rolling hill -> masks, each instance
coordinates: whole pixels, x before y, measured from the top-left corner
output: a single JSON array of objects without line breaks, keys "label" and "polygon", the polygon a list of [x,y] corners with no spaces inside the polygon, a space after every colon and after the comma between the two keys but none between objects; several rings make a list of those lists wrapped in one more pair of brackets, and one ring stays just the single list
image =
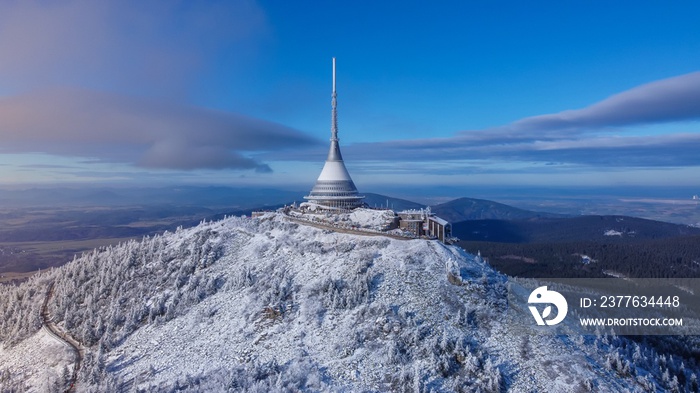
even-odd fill
[{"label": "rolling hill", "polygon": [[487,219],[502,220],[518,220],[534,218],[555,218],[568,217],[565,215],[542,212],[529,211],[492,201],[480,199],[469,198],[463,197],[445,203],[432,206],[431,210],[439,216],[453,223],[469,220],[483,220]]}]

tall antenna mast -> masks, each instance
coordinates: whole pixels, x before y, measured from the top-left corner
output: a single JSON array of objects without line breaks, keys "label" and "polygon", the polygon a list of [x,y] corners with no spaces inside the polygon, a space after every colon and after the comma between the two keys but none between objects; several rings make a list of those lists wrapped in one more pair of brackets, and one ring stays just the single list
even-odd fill
[{"label": "tall antenna mast", "polygon": [[332,91],[331,136],[329,153],[323,168],[316,182],[309,195],[304,198],[313,203],[320,206],[325,206],[334,210],[350,210],[363,205],[362,200],[364,196],[359,195],[357,189],[346,168],[341,153],[338,138],[337,115],[336,70],[336,58],[332,57]]},{"label": "tall antenna mast", "polygon": [[332,59],[333,68],[333,72],[332,74],[333,78],[332,101],[332,121],[331,128],[332,134],[331,141],[338,142],[337,111],[337,105],[336,82],[336,59],[334,56]]}]

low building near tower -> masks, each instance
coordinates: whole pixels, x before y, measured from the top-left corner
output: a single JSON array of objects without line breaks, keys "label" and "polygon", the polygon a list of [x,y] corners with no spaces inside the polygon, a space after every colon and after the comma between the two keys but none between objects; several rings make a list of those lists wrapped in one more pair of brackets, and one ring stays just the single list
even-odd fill
[{"label": "low building near tower", "polygon": [[430,208],[416,210],[405,210],[397,213],[399,220],[399,228],[414,235],[416,237],[423,237],[434,238],[444,242],[449,242],[452,238],[451,224],[447,221],[437,216],[431,212]]}]

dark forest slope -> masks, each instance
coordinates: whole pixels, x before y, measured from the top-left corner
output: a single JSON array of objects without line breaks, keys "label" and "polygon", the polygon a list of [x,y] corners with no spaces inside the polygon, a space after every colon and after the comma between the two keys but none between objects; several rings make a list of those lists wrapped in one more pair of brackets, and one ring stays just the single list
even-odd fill
[{"label": "dark forest slope", "polygon": [[580,216],[567,218],[549,218],[541,217],[517,220],[471,220],[453,223],[453,233],[462,240],[516,243],[589,241],[624,242],[668,238],[691,235],[700,235],[700,228],[625,216]]}]

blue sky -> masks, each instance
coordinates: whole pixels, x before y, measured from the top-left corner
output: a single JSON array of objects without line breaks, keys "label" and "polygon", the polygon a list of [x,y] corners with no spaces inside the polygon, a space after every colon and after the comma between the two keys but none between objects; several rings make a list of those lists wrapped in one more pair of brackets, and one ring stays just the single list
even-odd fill
[{"label": "blue sky", "polygon": [[0,184],[199,184],[270,185],[304,189],[311,186],[321,169],[328,144],[330,120],[331,56],[338,59],[339,130],[344,157],[358,187],[370,191],[386,186],[444,185],[454,187],[497,186],[700,186],[700,4],[696,2],[489,2],[445,1],[435,5],[420,1],[383,2],[239,1],[206,2],[66,1],[5,1],[0,6]]}]

